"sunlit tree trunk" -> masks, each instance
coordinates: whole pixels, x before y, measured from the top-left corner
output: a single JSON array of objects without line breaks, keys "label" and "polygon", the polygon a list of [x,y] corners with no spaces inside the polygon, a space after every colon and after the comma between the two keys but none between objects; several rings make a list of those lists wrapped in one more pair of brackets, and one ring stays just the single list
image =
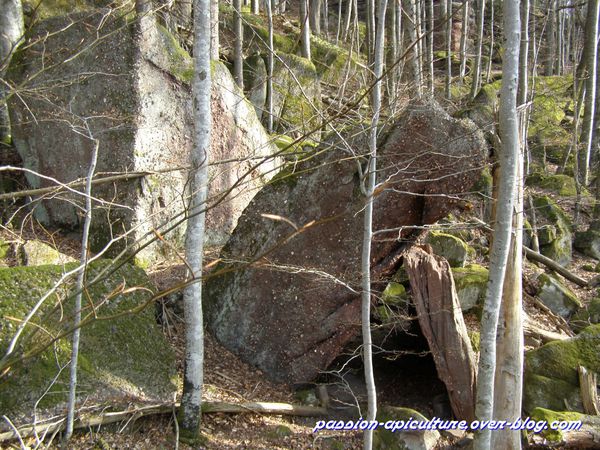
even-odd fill
[{"label": "sunlit tree trunk", "polygon": [[234,48],[233,71],[233,76],[236,83],[242,90],[244,89],[243,70],[243,27],[241,11],[241,0],[233,0],[234,16]]},{"label": "sunlit tree trunk", "polygon": [[430,95],[433,96],[434,92],[434,63],[433,59],[434,55],[434,32],[434,13],[433,0],[426,0],[426,6],[427,6],[425,15],[427,19],[426,24],[427,22],[426,32],[427,30],[427,56],[428,78],[428,90]]},{"label": "sunlit tree trunk", "polygon": [[322,0],[321,24],[321,30],[327,40],[329,36],[329,9],[328,0]]},{"label": "sunlit tree trunk", "polygon": [[453,48],[452,45],[452,36],[453,22],[452,18],[453,14],[453,4],[452,0],[442,1],[443,9],[443,15],[446,19],[446,36],[445,40],[446,46],[446,81],[445,92],[447,100],[451,100],[452,65]]},{"label": "sunlit tree trunk", "polygon": [[[24,32],[24,24],[21,0],[0,0],[0,78],[4,78],[11,60],[14,52],[20,43]],[[0,143],[8,143],[10,136],[10,123],[8,111],[5,99],[6,95],[6,86],[0,82]]]},{"label": "sunlit tree trunk", "polygon": [[310,26],[311,32],[316,35],[320,35],[321,33],[320,25],[321,17],[322,0],[310,0],[309,15]]},{"label": "sunlit tree trunk", "polygon": [[464,78],[466,74],[467,54],[467,47],[468,29],[470,13],[470,0],[464,0],[463,3],[462,28],[461,34],[460,49],[460,79],[461,83],[464,82]]},{"label": "sunlit tree trunk", "polygon": [[210,98],[211,94],[211,70],[210,59],[211,27],[210,0],[194,0],[194,74],[192,88],[194,111],[194,145],[191,157],[190,182],[191,196],[188,213],[185,247],[186,259],[190,274],[196,281],[185,288],[183,297],[185,324],[185,362],[183,386],[179,419],[180,439],[187,442],[196,442],[200,436],[204,351],[204,336],[202,306],[202,283],[201,283],[205,229],[205,213],[208,185],[208,163],[211,138],[211,125],[212,119]]},{"label": "sunlit tree trunk", "polygon": [[[371,128],[369,139],[369,163],[367,172],[366,195],[366,204],[364,212],[363,243],[361,264],[362,280],[362,301],[361,312],[363,344],[364,371],[368,398],[368,404],[367,421],[375,420],[377,411],[377,402],[372,357],[372,345],[370,315],[371,297],[371,278],[370,271],[373,216],[373,205],[376,185],[377,155],[377,141],[378,127],[381,105],[381,76],[383,72],[385,27],[386,0],[379,0],[377,10],[377,28],[374,49],[374,87],[371,94],[372,114]],[[363,450],[371,450],[373,443],[373,429],[364,431]]]},{"label": "sunlit tree trunk", "polygon": [[494,33],[494,0],[491,0],[490,7],[490,23],[489,27],[490,31],[490,47],[488,57],[486,72],[486,83],[489,83],[491,75],[492,62],[493,58],[494,50],[494,42],[495,38]]},{"label": "sunlit tree trunk", "polygon": [[268,44],[267,75],[267,95],[266,102],[267,124],[267,129],[268,133],[273,133],[273,83],[272,81],[274,65],[274,57],[273,34],[273,26],[272,7],[270,0],[266,0],[266,9],[268,24]]},{"label": "sunlit tree trunk", "polygon": [[[511,237],[513,230],[513,216],[516,192],[517,176],[519,172],[520,153],[517,108],[516,104],[519,66],[520,28],[519,0],[504,0],[504,18],[505,52],[503,64],[503,81],[501,89],[499,110],[501,150],[500,155],[500,177],[499,184],[495,225],[489,270],[489,277],[481,323],[480,356],[477,383],[476,415],[478,420],[492,420],[494,411],[494,382],[497,358],[496,347],[496,335],[498,328],[498,321],[507,265],[511,246]],[[489,450],[496,447],[491,446],[491,429],[484,429],[477,432],[474,444],[474,450]],[[516,253],[515,257],[521,254],[520,247]],[[497,420],[507,420],[503,417]]]},{"label": "sunlit tree trunk", "polygon": [[345,41],[347,40],[350,29],[351,19],[352,21],[353,10],[354,0],[347,0],[347,4],[344,29],[342,36],[342,40]]},{"label": "sunlit tree trunk", "polygon": [[583,186],[587,186],[588,182],[593,136],[593,121],[595,112],[596,94],[596,78],[597,66],[598,42],[599,4],[599,0],[588,0],[588,10],[585,31],[585,38],[586,40],[583,57],[586,61],[585,88],[584,111],[581,140],[581,144],[582,150],[579,156],[580,182]]},{"label": "sunlit tree trunk", "polygon": [[[529,55],[529,18],[530,4],[529,0],[522,0],[521,5],[521,40],[519,58],[519,74],[518,97],[517,103],[521,106],[526,104],[528,99],[529,79],[529,63],[528,59]],[[528,175],[531,159],[527,139],[529,112],[529,108],[524,108],[521,113],[521,122],[520,129],[522,150],[525,156],[524,173]]]},{"label": "sunlit tree trunk", "polygon": [[387,77],[388,103],[391,111],[395,111],[395,105],[398,79],[396,78],[397,72],[395,65],[398,52],[397,27],[397,14],[396,10],[397,6],[397,0],[391,0],[388,4],[388,12],[386,16],[386,20],[388,24],[387,29],[389,30],[388,39],[389,44],[386,52],[387,60],[387,66],[388,70]]},{"label": "sunlit tree trunk", "polygon": [[251,0],[251,10],[252,14],[254,14],[258,15],[260,12],[260,0]]},{"label": "sunlit tree trunk", "polygon": [[483,38],[485,11],[486,0],[479,0],[476,11],[477,11],[477,29],[476,52],[476,58],[473,67],[473,75],[470,95],[473,100],[479,91],[481,84],[481,71]]},{"label": "sunlit tree trunk", "polygon": [[554,75],[555,71],[554,70],[556,62],[556,0],[548,0],[548,12],[547,35],[546,61],[545,68],[545,75],[548,76]]},{"label": "sunlit tree trunk", "polygon": [[300,0],[300,11],[301,35],[301,55],[306,58],[310,60],[311,58],[311,54],[310,37],[311,33],[309,15],[309,0]]},{"label": "sunlit tree trunk", "polygon": [[219,5],[218,0],[211,0],[210,4],[211,24],[210,49],[210,58],[213,60],[219,60],[219,45],[220,47],[219,38]]},{"label": "sunlit tree trunk", "polygon": [[[415,88],[415,93],[418,98],[421,98],[422,94],[422,88],[421,75],[422,75],[420,63],[419,48],[419,44],[412,46],[412,57],[410,61],[412,76],[412,82]],[[418,23],[415,6],[415,0],[406,0],[405,5],[407,13],[410,19],[408,25],[408,32],[411,45],[417,41],[418,37]]]}]

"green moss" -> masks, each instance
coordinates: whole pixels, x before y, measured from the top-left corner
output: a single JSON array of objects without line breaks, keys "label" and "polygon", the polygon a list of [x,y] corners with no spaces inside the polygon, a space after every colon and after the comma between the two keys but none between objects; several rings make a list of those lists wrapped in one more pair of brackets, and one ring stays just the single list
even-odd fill
[{"label": "green moss", "polygon": [[10,244],[6,243],[4,240],[0,239],[0,259],[2,259],[6,257],[8,252],[10,248]]},{"label": "green moss", "polygon": [[566,340],[550,342],[539,348],[526,353],[525,360],[524,409],[530,412],[537,406],[556,410],[565,409],[565,400],[570,408],[577,411],[582,411],[577,367],[581,365],[594,372],[600,372],[600,325],[593,325],[583,330],[578,336]]},{"label": "green moss", "polygon": [[444,257],[452,267],[461,267],[464,265],[468,258],[473,257],[475,253],[473,249],[461,239],[453,235],[435,231],[431,231],[425,241],[430,244],[436,254]]},{"label": "green moss", "polygon": [[473,351],[478,352],[480,351],[480,333],[477,331],[468,331],[468,335],[470,340]]},{"label": "green moss", "polygon": [[533,196],[533,203],[538,215],[542,216],[551,224],[556,228],[556,238],[548,244],[541,246],[541,252],[546,256],[556,261],[563,266],[570,263],[572,256],[572,236],[571,232],[572,228],[571,220],[565,212],[548,196]]},{"label": "green moss", "polygon": [[566,196],[573,197],[577,195],[575,181],[573,177],[564,174],[552,175],[540,171],[536,171],[527,178],[527,185],[534,186],[549,190],[561,196]]},{"label": "green moss", "polygon": [[25,10],[34,11],[35,18],[38,20],[43,20],[51,17],[64,16],[68,14],[92,9],[94,7],[90,3],[84,0],[24,0],[23,5]]},{"label": "green moss", "polygon": [[456,290],[461,304],[461,308],[465,311],[469,310],[474,307],[481,306],[485,300],[485,296],[489,274],[488,269],[477,264],[470,264],[462,268],[452,268],[452,272]]},{"label": "green moss", "polygon": [[382,299],[383,303],[391,305],[396,305],[404,303],[407,297],[406,288],[402,284],[395,282],[389,282],[386,287],[382,294]]},{"label": "green moss", "polygon": [[[126,315],[109,320],[95,320],[81,329],[79,389],[82,396],[88,396],[98,392],[104,395],[162,398],[168,398],[175,388],[173,384],[175,363],[173,354],[155,322],[153,308],[147,308],[134,315]],[[0,410],[13,412],[22,411],[30,412],[34,402],[41,398],[40,407],[55,406],[66,399],[69,370],[63,370],[53,385],[52,380],[70,359],[71,345],[69,336],[59,340],[39,355],[12,366],[0,385]],[[64,270],[72,270],[77,264],[62,266],[19,267],[0,269],[0,353],[4,354],[10,339],[16,331],[17,322],[13,318],[19,319],[25,316],[33,306],[60,278]],[[141,269],[126,265],[111,276],[89,287],[84,298],[84,316],[90,313],[90,307],[93,303],[97,317],[109,317],[145,303],[151,294],[149,281]],[[51,337],[70,329],[73,304],[72,292],[74,280],[70,280],[47,299],[24,332],[16,354],[25,353],[49,341]],[[93,263],[88,272],[88,281],[112,264],[106,260]],[[48,392],[42,399],[42,394],[48,388]]]},{"label": "green moss", "polygon": [[[538,421],[545,421],[549,424],[555,421],[578,421],[583,419],[584,415],[574,412],[564,412],[566,411],[559,412],[543,408],[535,408],[530,415],[531,419]],[[542,431],[542,435],[548,440],[552,442],[562,442],[563,438],[561,430],[554,430],[549,428],[546,430]]]},{"label": "green moss", "polygon": [[194,72],[193,61],[189,54],[181,47],[176,39],[166,28],[159,24],[157,24],[157,29],[159,33],[164,50],[168,58],[169,64],[165,69],[179,81],[187,84],[191,84]]}]

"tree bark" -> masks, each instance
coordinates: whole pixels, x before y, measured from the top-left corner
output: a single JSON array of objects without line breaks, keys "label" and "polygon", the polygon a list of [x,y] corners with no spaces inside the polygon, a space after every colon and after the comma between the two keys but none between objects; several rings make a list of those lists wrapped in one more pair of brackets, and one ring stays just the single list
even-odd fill
[{"label": "tree bark", "polygon": [[484,15],[486,0],[479,0],[479,4],[477,10],[477,27],[476,54],[476,58],[474,62],[472,83],[470,96],[473,100],[479,91],[481,84],[481,66],[482,58],[483,36],[485,13]]},{"label": "tree bark", "polygon": [[462,26],[460,48],[460,79],[461,83],[464,82],[464,78],[466,74],[467,52],[468,25],[470,15],[469,12],[470,0],[463,0],[463,5]]},{"label": "tree bark", "polygon": [[317,35],[321,35],[321,28],[320,26],[321,18],[322,0],[310,0],[309,14],[310,28],[313,34]]},{"label": "tree bark", "polygon": [[445,41],[446,45],[446,82],[445,91],[447,100],[451,100],[452,65],[452,56],[453,52],[452,41],[452,34],[453,22],[452,18],[453,14],[453,4],[452,0],[442,1],[444,16],[446,20],[446,37]]},{"label": "tree bark", "polygon": [[434,11],[433,0],[426,0],[426,5],[427,7],[424,15],[427,19],[426,24],[427,22],[426,32],[427,30],[427,56],[428,78],[428,90],[430,95],[433,96],[434,92],[434,43]]},{"label": "tree bark", "polygon": [[201,415],[204,353],[204,334],[202,308],[202,286],[201,282],[205,228],[205,216],[208,185],[208,164],[211,136],[211,124],[212,120],[210,96],[211,92],[211,71],[210,56],[211,34],[211,0],[194,0],[194,75],[192,87],[195,126],[194,145],[191,157],[191,197],[188,215],[185,246],[187,263],[192,277],[198,281],[186,287],[183,295],[186,337],[184,381],[180,412],[180,441],[195,442],[199,439]]},{"label": "tree bark", "polygon": [[310,37],[311,33],[309,17],[309,0],[300,0],[300,14],[299,18],[301,25],[301,54],[304,58],[311,59],[311,54]]},{"label": "tree bark", "polygon": [[234,49],[233,72],[233,76],[236,83],[241,90],[244,90],[243,69],[243,27],[241,11],[241,0],[233,0],[234,16]]},{"label": "tree bark", "polygon": [[426,250],[414,245],[404,256],[405,265],[413,294],[413,301],[417,311],[420,328],[427,340],[440,378],[446,385],[454,414],[460,420],[472,421],[475,417],[474,403],[475,399],[476,369],[476,360],[463,318],[450,267],[446,260],[432,254],[430,248]]},{"label": "tree bark", "polygon": [[220,46],[219,37],[219,4],[218,0],[210,0],[211,27],[210,46],[210,57],[212,60],[219,61],[219,50]]},{"label": "tree bark", "polygon": [[406,9],[409,20],[408,29],[410,43],[412,46],[412,57],[410,61],[412,72],[412,82],[415,87],[415,93],[418,98],[422,97],[421,67],[420,63],[419,46],[418,44],[412,45],[419,39],[418,24],[417,16],[415,6],[415,0],[406,0]]},{"label": "tree bark", "polygon": [[[511,243],[511,235],[513,231],[513,216],[516,192],[517,175],[519,168],[519,143],[518,120],[516,104],[519,66],[520,27],[519,0],[504,0],[504,18],[505,52],[503,64],[503,80],[500,97],[500,134],[502,149],[500,156],[501,177],[497,203],[503,207],[497,209],[496,215],[493,244],[490,258],[489,277],[481,324],[481,346],[478,375],[476,414],[478,420],[492,420],[494,408],[494,382],[496,366],[496,336],[504,283]],[[485,428],[477,433],[474,443],[474,450],[487,450],[491,448],[491,430]],[[514,252],[516,257],[521,252]]]},{"label": "tree bark", "polygon": [[[364,370],[368,402],[367,421],[375,420],[377,411],[377,399],[373,368],[371,326],[370,319],[371,297],[371,246],[373,235],[373,205],[375,194],[377,171],[377,145],[378,125],[381,109],[381,77],[383,72],[385,33],[385,20],[387,0],[379,0],[377,7],[377,26],[374,50],[374,86],[371,94],[372,114],[371,128],[369,139],[369,161],[367,173],[366,198],[366,204],[364,213],[363,228],[362,256],[361,261],[362,283],[361,315],[363,347]],[[363,450],[371,450],[373,443],[373,429],[366,429],[364,433]],[[376,10],[371,10],[374,15]]]},{"label": "tree bark", "polygon": [[272,10],[270,0],[266,0],[266,8],[268,24],[268,48],[267,71],[267,95],[266,102],[267,124],[267,132],[272,134],[273,130],[273,82],[274,56],[273,33],[273,23]]}]

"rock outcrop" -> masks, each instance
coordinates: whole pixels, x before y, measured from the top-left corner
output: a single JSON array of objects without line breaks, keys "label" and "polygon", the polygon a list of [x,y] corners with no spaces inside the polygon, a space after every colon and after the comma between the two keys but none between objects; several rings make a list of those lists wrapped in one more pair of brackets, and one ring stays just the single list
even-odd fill
[{"label": "rock outcrop", "polygon": [[[222,261],[205,285],[205,307],[208,327],[220,342],[249,362],[261,368],[273,379],[298,382],[312,379],[327,366],[360,331],[360,261],[365,198],[361,191],[362,173],[366,166],[365,154],[367,147],[365,130],[358,129],[348,132],[349,149],[330,136],[309,158],[291,165],[260,191],[243,213],[234,232],[222,252]],[[386,133],[379,146],[378,179],[380,183],[374,206],[374,229],[379,230],[372,247],[372,275],[375,288],[396,272],[405,240],[413,235],[415,226],[432,223],[445,216],[457,204],[460,194],[469,190],[478,178],[485,160],[485,145],[482,135],[472,123],[451,118],[438,106],[430,104],[411,104]]]},{"label": "rock outcrop", "polygon": [[[127,232],[127,237],[114,245],[116,251],[142,239],[154,229],[162,232],[182,219],[187,200],[187,170],[194,132],[190,83],[193,72],[192,60],[167,30],[150,20],[143,20],[142,27],[106,10],[52,18],[37,24],[29,34],[29,43],[11,66],[10,79],[23,89],[10,102],[14,142],[26,168],[42,175],[28,174],[28,180],[33,188],[55,186],[54,179],[64,183],[86,176],[96,138],[99,142],[97,173],[147,172],[145,176],[119,182],[93,186],[93,196],[103,201],[96,202],[92,228],[92,247],[97,251],[114,238]],[[271,154],[276,151],[256,116],[253,108],[236,87],[227,69],[217,62],[213,67],[213,144],[210,157],[213,163],[228,160],[229,164],[218,164],[211,168],[211,195],[214,200],[238,183],[222,203],[207,213],[208,243],[223,243],[235,225],[238,217],[266,176],[273,170],[273,163],[258,167],[252,158]],[[83,197],[63,194],[34,204],[36,217],[44,223],[64,227],[77,227],[81,219],[79,208]],[[169,246],[158,244],[145,248],[139,257],[153,259]],[[176,243],[182,236],[184,227],[179,226],[164,237]]]}]

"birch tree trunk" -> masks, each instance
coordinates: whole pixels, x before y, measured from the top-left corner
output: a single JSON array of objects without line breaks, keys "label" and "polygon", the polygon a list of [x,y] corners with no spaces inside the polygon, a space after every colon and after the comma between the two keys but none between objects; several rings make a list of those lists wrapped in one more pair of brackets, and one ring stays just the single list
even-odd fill
[{"label": "birch tree trunk", "polygon": [[267,73],[267,99],[266,97],[267,129],[268,133],[273,133],[273,81],[272,81],[274,65],[274,56],[273,33],[273,24],[272,9],[270,0],[266,0],[266,8],[268,24],[268,46]]},{"label": "birch tree trunk", "polygon": [[220,45],[219,38],[219,5],[218,0],[210,0],[211,27],[210,46],[210,57],[212,60],[219,61],[219,49]]},{"label": "birch tree trunk", "polygon": [[481,72],[482,52],[483,40],[484,22],[485,14],[484,16],[486,0],[479,0],[479,4],[477,10],[477,26],[476,55],[473,70],[473,75],[470,95],[472,100],[476,97],[481,85]]},{"label": "birch tree trunk", "polygon": [[309,16],[309,0],[300,0],[300,15],[299,17],[301,25],[301,55],[306,58],[310,60],[311,58],[310,35],[311,34]]},{"label": "birch tree trunk", "polygon": [[[14,52],[20,43],[24,32],[24,24],[21,0],[0,0],[0,78],[4,78]],[[8,143],[10,139],[10,123],[8,111],[6,103],[6,87],[4,83],[0,83],[0,143]]]},{"label": "birch tree trunk", "polygon": [[[529,0],[522,0],[521,5],[521,40],[519,56],[519,77],[517,103],[521,106],[526,104],[528,98],[529,80],[529,69],[528,65],[529,49],[529,18],[530,4]],[[527,135],[529,116],[529,108],[525,108],[521,113],[521,119],[520,129],[522,150],[525,156],[524,169],[525,176],[529,173],[530,161],[529,149],[527,141]]]},{"label": "birch tree trunk", "polygon": [[310,0],[309,14],[310,28],[312,32],[316,35],[320,35],[321,31],[320,27],[321,15],[321,6],[322,0]]},{"label": "birch tree trunk", "polygon": [[428,91],[432,97],[434,93],[434,60],[433,62],[434,54],[434,13],[433,0],[427,0],[426,3],[427,9],[426,7],[427,27],[427,55],[428,77]]},{"label": "birch tree trunk", "polygon": [[586,61],[587,71],[585,81],[585,90],[584,111],[581,140],[582,148],[579,159],[580,175],[580,182],[582,186],[587,186],[589,181],[589,169],[592,149],[593,133],[594,128],[593,123],[595,111],[596,95],[596,80],[597,64],[598,44],[599,0],[589,0],[588,5],[588,10],[585,31],[586,40],[584,52],[584,57]]},{"label": "birch tree trunk", "polygon": [[259,0],[251,0],[251,10],[252,14],[258,15],[260,11],[260,5]]},{"label": "birch tree trunk", "polygon": [[446,18],[446,37],[445,41],[446,45],[446,82],[445,91],[447,100],[451,100],[451,92],[452,70],[452,56],[453,52],[452,41],[452,33],[453,23],[452,19],[453,13],[453,4],[452,0],[442,1],[444,15],[442,16]]},{"label": "birch tree trunk", "polygon": [[464,0],[463,5],[462,26],[460,48],[460,79],[461,83],[464,82],[464,78],[466,74],[467,52],[468,25],[469,19],[469,12],[470,0]]},{"label": "birch tree trunk", "polygon": [[[481,344],[478,376],[476,414],[478,420],[491,420],[494,409],[494,384],[496,361],[496,334],[498,327],[498,320],[511,241],[512,224],[519,160],[519,144],[518,121],[516,103],[519,67],[520,27],[519,0],[504,0],[504,18],[505,52],[503,64],[503,80],[500,97],[500,134],[502,145],[500,157],[500,168],[501,178],[498,193],[498,203],[501,207],[497,208],[493,243],[490,261],[489,277],[481,325]],[[491,450],[491,430],[485,428],[475,435],[474,450]]]},{"label": "birch tree trunk", "polygon": [[233,76],[236,83],[241,90],[244,90],[243,69],[243,27],[241,11],[241,0],[233,0],[234,16],[234,49],[233,72]]},{"label": "birch tree trunk", "polygon": [[84,221],[82,233],[80,264],[83,266],[77,276],[74,310],[73,326],[76,327],[72,337],[72,347],[70,367],[70,377],[69,392],[67,406],[67,413],[66,428],[64,438],[64,442],[68,442],[73,434],[73,430],[76,402],[79,346],[81,329],[79,326],[81,319],[82,299],[86,275],[88,259],[88,252],[89,234],[92,218],[92,199],[91,195],[92,187],[92,180],[94,176],[98,159],[99,141],[90,137],[93,142],[93,147],[90,164],[88,171],[85,190],[86,196],[86,201]]},{"label": "birch tree trunk", "polygon": [[[362,300],[361,311],[363,346],[364,371],[368,401],[367,421],[375,420],[377,409],[377,401],[372,359],[372,345],[370,317],[371,295],[371,278],[370,269],[373,216],[373,206],[376,183],[377,157],[377,141],[378,127],[381,105],[381,78],[383,71],[385,31],[385,17],[387,0],[379,0],[377,10],[378,17],[374,53],[374,86],[371,96],[371,101],[373,112],[369,141],[369,164],[367,172],[366,199],[367,203],[364,212],[363,243],[361,264],[362,280]],[[371,450],[373,442],[373,429],[364,430],[363,450]]]},{"label": "birch tree trunk", "polygon": [[208,185],[208,161],[211,138],[211,70],[210,59],[211,25],[210,0],[194,0],[194,74],[192,88],[195,127],[194,146],[191,157],[190,183],[191,197],[189,208],[185,244],[186,259],[192,273],[190,275],[197,281],[185,288],[183,297],[186,335],[184,381],[180,412],[180,440],[187,442],[195,442],[199,439],[201,414],[204,352],[204,336],[202,306],[202,286],[201,282],[205,228],[205,213]]}]

